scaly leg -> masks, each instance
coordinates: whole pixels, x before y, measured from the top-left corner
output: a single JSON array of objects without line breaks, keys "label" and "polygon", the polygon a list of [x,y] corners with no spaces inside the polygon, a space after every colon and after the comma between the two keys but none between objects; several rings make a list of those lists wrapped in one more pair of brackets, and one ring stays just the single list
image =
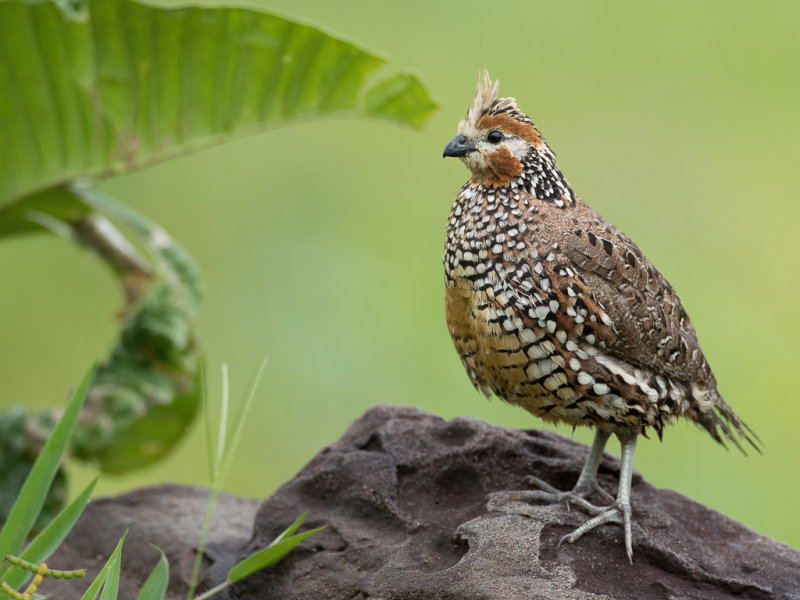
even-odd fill
[{"label": "scaly leg", "polygon": [[624,531],[626,552],[630,562],[632,563],[632,539],[630,494],[633,469],[633,459],[636,443],[637,433],[624,435],[618,435],[621,445],[621,463],[618,492],[616,500],[612,506],[597,514],[571,533],[561,538],[559,545],[564,542],[572,543],[576,541],[584,534],[602,525],[609,523],[617,523],[623,525]]},{"label": "scaly leg", "polygon": [[574,504],[593,514],[601,514],[607,507],[597,507],[586,500],[591,494],[597,492],[606,502],[614,503],[614,498],[597,484],[596,477],[606,443],[611,434],[597,429],[594,440],[577,482],[571,491],[562,492],[558,490],[538,477],[532,476],[526,477],[525,481],[531,485],[540,488],[539,490],[526,490],[513,492],[514,500],[533,501],[542,501],[555,504],[564,502],[568,510],[570,504]]}]

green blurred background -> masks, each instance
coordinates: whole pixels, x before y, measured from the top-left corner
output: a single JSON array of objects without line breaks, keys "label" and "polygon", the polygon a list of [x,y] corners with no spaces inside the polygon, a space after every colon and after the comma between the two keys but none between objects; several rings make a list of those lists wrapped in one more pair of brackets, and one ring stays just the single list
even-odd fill
[{"label": "green blurred background", "polygon": [[[99,187],[165,226],[195,256],[208,286],[200,320],[212,396],[219,394],[219,364],[230,363],[234,396],[241,392],[262,353],[271,359],[226,489],[235,494],[265,498],[370,405],[383,402],[415,405],[447,418],[466,414],[514,428],[544,427],[527,413],[484,398],[473,390],[453,349],[444,321],[441,257],[446,216],[467,171],[456,161],[442,161],[441,151],[472,98],[482,62],[501,83],[501,94],[515,96],[544,133],[577,193],[631,236],[680,292],[727,400],[765,441],[764,457],[726,452],[693,426],[682,422],[667,431],[664,441],[641,440],[634,464],[655,485],[676,489],[786,543],[800,547],[800,523],[797,513],[800,408],[794,390],[800,326],[792,316],[800,289],[800,259],[797,252],[797,133],[800,128],[800,4],[792,2],[453,2],[366,3],[351,1],[281,0],[245,3],[308,21],[391,57],[396,66],[416,70],[442,105],[421,133],[377,121],[333,120],[304,123],[250,137],[102,183]],[[0,403],[42,408],[60,404],[91,360],[105,354],[115,335],[114,313],[123,302],[115,283],[99,262],[73,245],[45,235],[0,244],[2,359],[0,363]],[[167,480],[200,484],[208,482],[203,428],[196,425],[172,455],[155,465],[123,477],[103,476],[98,496]],[[94,475],[90,468],[74,466],[74,491]],[[577,431],[573,437],[589,442],[590,431]]]}]

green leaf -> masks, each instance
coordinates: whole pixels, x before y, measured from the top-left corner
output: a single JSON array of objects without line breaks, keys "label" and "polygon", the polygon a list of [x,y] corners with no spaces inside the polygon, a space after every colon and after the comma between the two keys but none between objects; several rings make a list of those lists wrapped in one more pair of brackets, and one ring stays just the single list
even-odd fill
[{"label": "green leaf", "polygon": [[59,187],[50,189],[27,197],[22,200],[0,207],[0,237],[46,230],[36,217],[42,214],[59,221],[67,222],[76,221],[91,212],[91,208],[67,189]]},{"label": "green leaf", "polygon": [[108,569],[101,596],[101,600],[116,600],[118,593],[121,562],[121,555],[122,545],[127,534],[127,530],[115,550],[112,554],[107,564]]},{"label": "green leaf", "polygon": [[[36,414],[30,414],[20,406],[13,406],[7,409],[0,410],[0,530],[7,519],[27,478],[47,439],[57,424],[63,413],[63,407],[55,408]],[[64,463],[62,462],[49,489],[48,493],[30,534],[41,531],[65,506],[67,493],[67,476]]]},{"label": "green leaf", "polygon": [[71,436],[95,369],[93,365],[86,373],[67,405],[64,414],[48,439],[26,480],[0,534],[0,557],[9,554],[18,554],[34,523],[41,509]]},{"label": "green leaf", "polygon": [[8,0],[0,3],[0,164],[0,205],[79,178],[121,173],[224,140],[298,120],[328,115],[376,116],[415,126],[422,124],[436,106],[414,75],[382,76],[377,73],[386,60],[318,29],[271,14],[250,9],[197,7],[161,8],[129,0],[88,0],[77,11],[75,1],[36,1]]},{"label": "green leaf", "polygon": [[412,75],[401,73],[380,82],[367,92],[365,99],[365,108],[368,115],[407,123],[413,126],[421,126],[435,109],[436,105],[420,81]]},{"label": "green leaf", "polygon": [[[122,547],[128,532],[126,531],[104,566],[81,598],[81,600],[95,600],[101,588],[104,584],[109,583],[114,587],[113,593],[115,598],[118,589],[119,571]],[[116,569],[116,582],[112,581],[111,574],[112,569]],[[110,586],[106,585],[103,591],[102,600],[107,600],[106,589]]]},{"label": "green leaf", "polygon": [[267,547],[249,556],[234,566],[228,573],[228,579],[234,583],[257,571],[270,566],[276,563],[294,548],[298,544],[310,536],[324,529],[324,526],[316,529],[311,530],[283,539],[278,542],[274,542]]},{"label": "green leaf", "polygon": [[274,545],[282,541],[289,536],[293,535],[302,524],[308,515],[307,511],[301,514],[296,520],[271,542],[270,546]]},{"label": "green leaf", "polygon": [[[68,229],[85,247],[94,251],[116,274],[123,286],[128,303],[124,310],[120,338],[107,359],[98,364],[90,392],[93,402],[82,412],[80,423],[73,435],[70,447],[73,458],[98,462],[104,472],[122,472],[148,464],[166,454],[185,433],[197,410],[199,395],[199,380],[197,376],[198,346],[196,335],[196,315],[202,290],[198,269],[187,252],[160,227],[133,210],[94,190],[78,184],[39,194],[0,210],[0,230],[3,224],[3,213],[21,218],[9,231],[22,231],[31,224],[19,206],[35,205],[40,223],[44,216]],[[134,239],[130,241],[113,223],[121,224]],[[142,257],[136,247],[148,256]],[[69,220],[78,215],[79,221]]]},{"label": "green leaf", "polygon": [[[53,553],[70,531],[82,513],[86,506],[98,480],[98,476],[34,538],[21,555],[21,558],[33,563],[39,563],[46,560]],[[13,569],[4,579],[11,587],[17,589],[31,574],[20,569]]]},{"label": "green leaf", "polygon": [[135,600],[163,600],[165,595],[169,579],[169,564],[166,556],[159,548],[155,548],[160,552],[160,559],[137,595]]}]

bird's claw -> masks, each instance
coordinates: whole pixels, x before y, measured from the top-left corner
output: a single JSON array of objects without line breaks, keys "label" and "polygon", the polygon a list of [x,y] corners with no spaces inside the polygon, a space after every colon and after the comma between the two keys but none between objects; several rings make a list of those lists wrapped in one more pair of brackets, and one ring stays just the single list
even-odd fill
[{"label": "bird's claw", "polygon": [[607,508],[585,522],[579,527],[559,540],[558,544],[559,548],[564,542],[573,543],[586,533],[600,526],[610,523],[614,523],[622,525],[624,530],[626,554],[632,564],[632,544],[631,507],[629,503],[616,502],[613,506]]},{"label": "bird's claw", "polygon": [[558,494],[562,493],[562,492],[540,478],[532,475],[527,475],[529,476],[524,477],[524,482],[529,485],[539,488],[541,490],[554,494]]},{"label": "bird's claw", "polygon": [[[586,462],[573,489],[565,492],[560,491],[548,483],[535,476],[529,476],[525,478],[526,483],[540,489],[505,492],[495,492],[489,495],[489,506],[497,509],[498,501],[538,501],[556,504],[564,503],[568,509],[573,504],[581,508],[591,515],[582,525],[570,533],[562,537],[558,544],[575,542],[586,533],[609,522],[623,525],[626,554],[632,564],[632,546],[631,507],[630,503],[633,455],[637,438],[636,434],[618,435],[621,443],[621,462],[618,492],[616,499],[598,485],[596,477],[602,455],[602,451],[609,434],[602,431],[598,431]],[[595,493],[608,505],[594,505],[587,500]]]},{"label": "bird's claw", "polygon": [[594,480],[593,487],[593,491],[601,497],[609,505],[613,505],[616,501],[615,497],[604,489]]},{"label": "bird's claw", "polygon": [[577,487],[569,491],[560,491],[540,478],[533,476],[527,476],[524,481],[529,485],[538,487],[538,490],[527,490],[515,492],[513,497],[517,500],[530,501],[541,501],[553,504],[563,504],[568,511],[573,504],[581,508],[590,514],[595,515],[603,513],[608,507],[603,505],[599,506],[591,503],[586,499],[595,492],[605,501],[612,505],[615,501],[614,497],[602,488],[594,481],[589,485]]}]

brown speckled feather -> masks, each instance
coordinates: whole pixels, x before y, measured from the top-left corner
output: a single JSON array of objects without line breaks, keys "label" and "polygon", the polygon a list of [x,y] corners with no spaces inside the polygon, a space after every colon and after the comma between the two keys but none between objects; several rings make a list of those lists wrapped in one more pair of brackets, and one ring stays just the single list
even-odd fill
[{"label": "brown speckled feather", "polygon": [[674,289],[628,237],[614,226],[609,224],[589,206],[579,199],[566,222],[561,222],[560,233],[564,254],[574,268],[585,280],[597,302],[603,306],[614,324],[612,338],[607,345],[608,351],[631,364],[654,370],[661,375],[715,386],[714,378],[699,345],[695,331]]},{"label": "brown speckled feather", "polygon": [[555,157],[528,117],[519,111],[513,99],[492,97],[480,94],[459,127],[459,134],[448,147],[451,156],[461,156],[474,175],[463,187],[452,208],[445,247],[446,313],[451,336],[474,385],[487,394],[494,394],[545,419],[579,425],[591,425],[613,433],[645,433],[649,427],[660,433],[676,416],[687,416],[709,431],[720,442],[723,436],[738,445],[737,434],[753,444],[749,431],[717,393],[715,379],[700,348],[694,328],[672,287],[628,237],[608,222],[574,194],[555,162]]}]

